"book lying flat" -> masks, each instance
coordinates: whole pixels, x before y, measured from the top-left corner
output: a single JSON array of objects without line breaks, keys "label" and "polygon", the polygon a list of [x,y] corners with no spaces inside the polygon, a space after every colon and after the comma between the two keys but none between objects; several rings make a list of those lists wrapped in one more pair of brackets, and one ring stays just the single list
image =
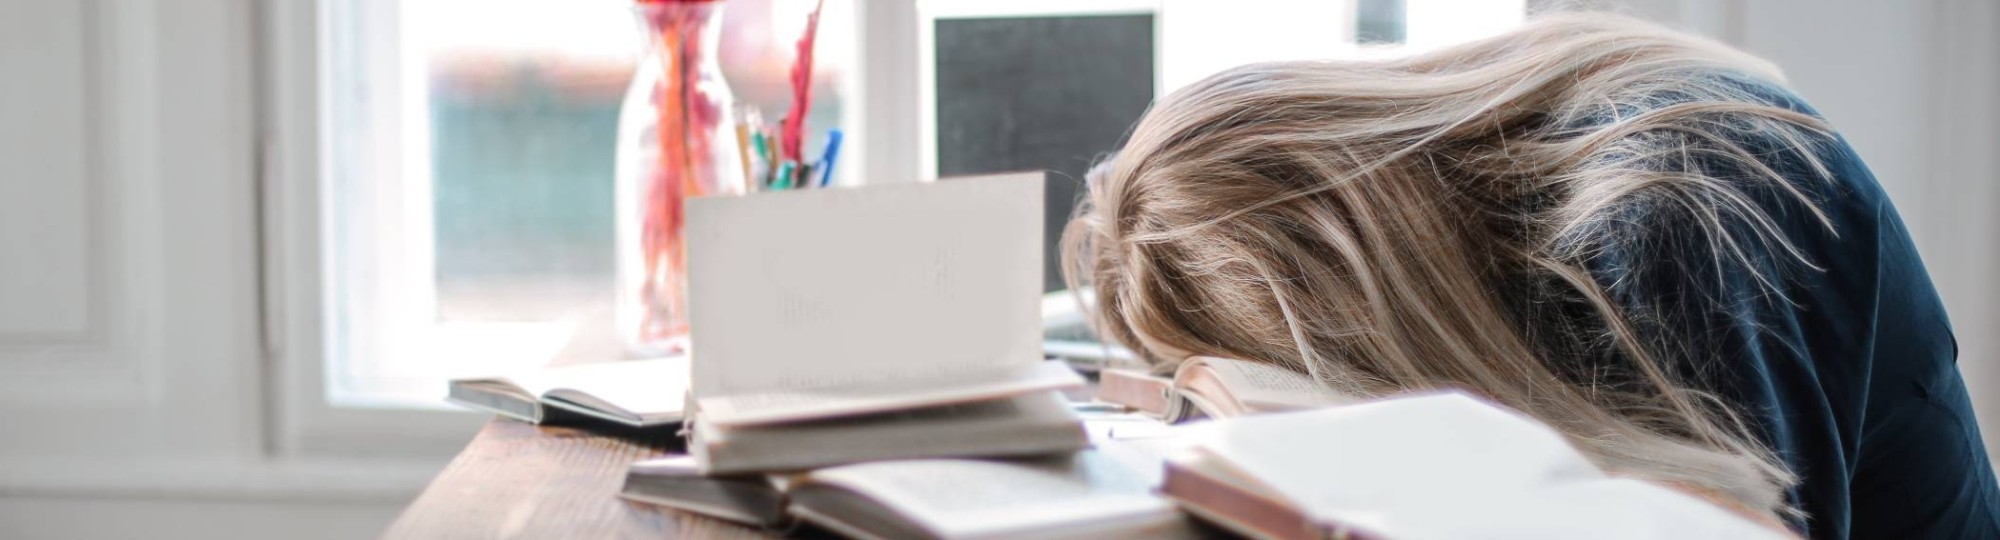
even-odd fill
[{"label": "book lying flat", "polygon": [[1226,418],[1250,414],[1320,408],[1352,403],[1351,399],[1303,374],[1278,366],[1240,360],[1198,356],[1189,358],[1177,368],[1171,379],[1132,369],[1108,369],[1100,373],[1099,399],[1157,415],[1169,423],[1201,417]]},{"label": "book lying flat", "polygon": [[466,407],[538,424],[560,416],[569,415],[641,428],[675,424],[682,421],[689,381],[689,364],[685,356],[651,360],[624,361],[556,367],[506,376],[450,380],[447,400]]},{"label": "book lying flat", "polygon": [[688,448],[703,473],[712,474],[794,470],[875,460],[940,457],[1032,456],[1072,452],[1088,446],[1090,440],[1079,419],[1062,396],[1052,390],[998,399],[927,407],[891,412],[775,425],[715,426],[699,413],[694,417]]},{"label": "book lying flat", "polygon": [[1326,409],[1245,417],[1199,426],[1204,434],[1189,451],[1168,461],[1161,491],[1190,513],[1246,536],[1269,539],[1376,538],[1782,538],[1784,534],[1693,496],[1651,483],[1608,477],[1552,429],[1513,412],[1462,394],[1449,393],[1406,397]]},{"label": "book lying flat", "polygon": [[882,461],[826,468],[794,475],[694,476],[687,456],[639,462],[630,469],[624,497],[765,527],[778,526],[792,516],[853,538],[970,539],[999,538],[1199,538],[1173,505],[1152,492],[1160,482],[1160,457],[1113,442],[1070,455],[1015,460],[937,459]]}]

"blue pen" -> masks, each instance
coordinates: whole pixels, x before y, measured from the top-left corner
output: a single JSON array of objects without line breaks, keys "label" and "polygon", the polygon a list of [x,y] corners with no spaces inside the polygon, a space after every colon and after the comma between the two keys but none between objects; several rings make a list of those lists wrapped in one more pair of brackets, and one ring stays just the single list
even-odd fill
[{"label": "blue pen", "polygon": [[831,186],[832,174],[843,136],[842,130],[832,129],[828,132],[826,146],[822,157],[816,167],[816,172],[820,175],[818,186],[822,187]]}]

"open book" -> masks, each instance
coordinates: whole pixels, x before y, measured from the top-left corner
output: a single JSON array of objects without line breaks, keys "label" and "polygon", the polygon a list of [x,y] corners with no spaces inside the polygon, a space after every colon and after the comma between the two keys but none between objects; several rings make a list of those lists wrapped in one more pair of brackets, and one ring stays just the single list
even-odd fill
[{"label": "open book", "polygon": [[1659,485],[1607,476],[1555,431],[1526,417],[1462,394],[1446,393],[1401,398],[1327,409],[1245,417],[1198,427],[1206,432],[1190,451],[1168,462],[1162,492],[1191,513],[1249,537],[1281,539],[1362,537],[1369,538],[1783,538],[1784,534],[1698,498]]},{"label": "open book", "polygon": [[790,517],[784,513],[784,491],[790,476],[781,474],[702,475],[691,455],[676,455],[636,462],[630,466],[620,496],[630,500],[682,510],[754,526],[776,527],[785,523]]},{"label": "open book", "polygon": [[[882,432],[925,423],[957,426],[936,441],[994,439],[1017,424],[976,419],[950,420],[952,414],[984,415],[980,408],[948,406],[986,401],[1004,403],[1083,384],[1081,377],[1062,363],[1043,362],[1040,325],[1043,177],[1036,173],[936,181],[931,183],[768,193],[753,197],[695,198],[688,206],[690,348],[696,360],[692,368],[693,434],[707,446],[694,454],[707,471],[740,470],[734,463],[794,469],[826,464],[824,459],[784,462],[767,459],[785,451],[801,459],[811,454],[789,446],[819,447],[860,428],[820,429],[811,426],[838,419]],[[876,445],[844,458],[858,460],[909,457],[910,449]],[[1080,449],[1081,437],[1037,439],[1041,454]],[[953,457],[944,444],[915,448],[931,457]],[[1037,422],[1062,421],[1080,434],[1082,426],[1072,417],[1032,417]],[[902,413],[923,409],[921,423]]]},{"label": "open book", "polygon": [[1196,356],[1183,361],[1171,379],[1129,369],[1108,369],[1100,373],[1099,399],[1158,415],[1167,422],[1177,422],[1196,417],[1225,418],[1256,413],[1319,408],[1349,403],[1353,400],[1300,373],[1276,366],[1248,361]]},{"label": "open book", "polygon": [[534,423],[570,416],[642,428],[681,423],[689,380],[689,364],[685,356],[651,360],[624,361],[556,367],[506,376],[450,380],[447,400],[471,408]]},{"label": "open book", "polygon": [[874,462],[827,468],[796,475],[696,476],[687,457],[672,457],[635,463],[627,479],[623,497],[770,528],[795,517],[854,538],[972,539],[995,538],[1196,538],[1195,532],[1173,505],[1152,492],[1160,484],[1161,460],[1143,449],[1112,442],[1074,454],[1021,460],[929,459]]}]

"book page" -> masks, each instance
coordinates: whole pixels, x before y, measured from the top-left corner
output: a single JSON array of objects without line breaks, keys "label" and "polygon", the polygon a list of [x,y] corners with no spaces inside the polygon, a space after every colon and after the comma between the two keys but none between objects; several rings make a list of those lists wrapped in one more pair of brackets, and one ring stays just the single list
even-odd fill
[{"label": "book page", "polygon": [[1097,411],[1079,409],[1078,413],[1092,441],[1113,440],[1135,441],[1146,439],[1174,437],[1175,433],[1173,425],[1165,423],[1156,416],[1149,413]]},{"label": "book page", "polygon": [[[1201,439],[1197,430],[1191,430],[1189,426],[1168,425],[1161,423],[1158,427],[1148,426],[1146,428],[1125,430],[1125,433],[1113,432],[1110,438],[1116,445],[1129,451],[1133,454],[1143,456],[1154,462],[1161,462],[1189,453]],[[1155,469],[1161,467],[1149,467]]]},{"label": "book page", "polygon": [[691,348],[695,357],[693,392],[698,401],[728,395],[762,393],[810,396],[817,390],[894,379],[906,389],[922,390],[926,378],[1041,362],[1041,330],[1043,186],[1042,172],[911,184],[766,193],[755,196],[696,198],[687,204]]},{"label": "book page", "polygon": [[1240,417],[1216,424],[1200,446],[1246,476],[1270,487],[1317,518],[1359,526],[1377,526],[1388,512],[1407,505],[1476,505],[1565,482],[1603,478],[1603,474],[1554,430],[1518,414],[1458,392],[1409,396],[1333,408]]},{"label": "book page", "polygon": [[683,409],[689,382],[689,361],[685,356],[646,360],[621,361],[553,367],[514,376],[507,379],[532,395],[545,396],[553,391],[566,390],[583,394],[623,410],[606,412],[624,413],[643,418],[669,416],[678,418]]},{"label": "book page", "polygon": [[1208,357],[1199,357],[1184,365],[1201,365],[1210,368],[1241,403],[1261,411],[1270,411],[1315,408],[1347,403],[1353,401],[1306,375],[1282,367],[1248,361]]},{"label": "book page", "polygon": [[838,444],[850,434],[861,443],[869,444],[870,431],[885,430],[935,429],[942,435],[995,425],[1009,425],[1024,421],[1075,424],[1078,418],[1062,396],[1053,391],[1020,395],[1005,399],[985,400],[926,407],[905,408],[881,414],[836,417],[776,425],[727,426],[718,429],[708,415],[699,415],[695,422],[717,442],[748,440],[758,435],[810,439],[823,439],[829,444]]},{"label": "book page", "polygon": [[1387,515],[1385,528],[1376,532],[1391,538],[1499,538],[1588,539],[1604,538],[1669,540],[1691,538],[1776,539],[1795,538],[1776,523],[1760,523],[1693,496],[1637,479],[1608,478],[1568,483],[1466,505],[1425,505],[1402,508]]},{"label": "book page", "polygon": [[1060,361],[1039,361],[1030,364],[996,369],[968,370],[940,375],[925,375],[917,378],[888,376],[875,381],[858,381],[840,386],[736,393],[700,399],[698,404],[704,421],[718,426],[739,426],[791,422],[892,411],[1002,398],[1082,385],[1085,381],[1071,368]]},{"label": "book page", "polygon": [[1159,485],[1162,461],[1109,442],[1069,456],[1031,460],[911,460],[868,463],[819,470],[809,474],[807,482],[834,485],[886,505],[923,528],[947,537],[1017,537],[1062,530],[1157,522],[1169,525],[1156,532],[1167,537],[1189,534],[1170,503],[1151,492]]},{"label": "book page", "polygon": [[695,461],[691,456],[684,454],[675,454],[664,457],[642,460],[634,462],[628,467],[628,474],[642,476],[687,477],[700,475]]}]

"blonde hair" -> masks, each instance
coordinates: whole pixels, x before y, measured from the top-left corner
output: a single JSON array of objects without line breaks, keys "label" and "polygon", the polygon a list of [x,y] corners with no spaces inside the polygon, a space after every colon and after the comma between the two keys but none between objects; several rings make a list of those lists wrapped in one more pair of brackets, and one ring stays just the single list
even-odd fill
[{"label": "blonde hair", "polygon": [[[1073,290],[1093,289],[1087,309],[1099,334],[1140,352],[1163,371],[1190,355],[1234,357],[1285,366],[1360,397],[1447,386],[1471,390],[1556,426],[1608,471],[1706,491],[1765,516],[1798,515],[1782,495],[1796,478],[1722,400],[1689,384],[1682,363],[1703,361],[1642,330],[1590,272],[1593,259],[1648,228],[1620,221],[1672,211],[1718,257],[1746,269],[1757,246],[1811,266],[1749,192],[1766,188],[1796,199],[1824,225],[1831,225],[1800,189],[1739,142],[1757,136],[1795,150],[1831,133],[1818,118],[1761,100],[1728,77],[1779,81],[1775,67],[1722,45],[1601,13],[1544,16],[1509,34],[1430,53],[1392,60],[1279,62],[1247,65],[1220,73],[1163,98],[1137,124],[1124,148],[1093,171],[1085,199],[1063,235],[1065,276]],[[1808,168],[1825,178],[1827,170],[1807,152]],[[1719,164],[1751,175],[1712,173]],[[1768,289],[1774,276],[1751,272]]]}]

